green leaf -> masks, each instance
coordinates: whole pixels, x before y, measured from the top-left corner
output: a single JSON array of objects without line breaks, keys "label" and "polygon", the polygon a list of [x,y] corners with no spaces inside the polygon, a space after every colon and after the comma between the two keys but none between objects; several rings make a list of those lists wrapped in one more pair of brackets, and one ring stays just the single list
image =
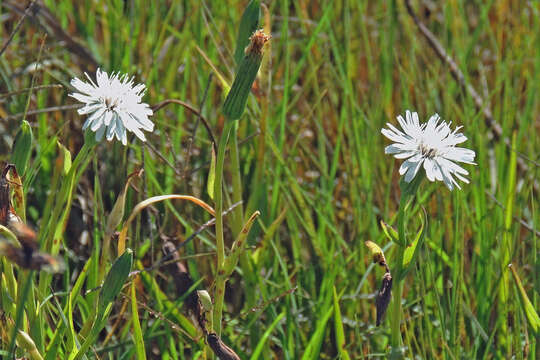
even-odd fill
[{"label": "green leaf", "polygon": [[399,237],[397,232],[393,227],[382,220],[380,222],[383,231],[389,240],[393,241],[394,243],[399,244]]},{"label": "green leaf", "polygon": [[211,153],[211,161],[207,184],[207,191],[211,199],[214,200],[214,187],[215,179],[216,159],[216,155],[215,151],[214,146],[212,146]]},{"label": "green leaf", "polygon": [[98,314],[103,313],[106,307],[113,302],[116,297],[120,292],[130,273],[133,260],[133,254],[132,250],[128,248],[121,256],[116,259],[108,273],[101,288],[98,303]]},{"label": "green leaf", "polygon": [[320,349],[323,343],[324,335],[329,318],[332,316],[334,310],[333,306],[329,306],[323,316],[318,318],[318,320],[315,331],[312,336],[308,344],[302,357],[302,360],[315,359],[319,359]]},{"label": "green leaf", "polygon": [[264,333],[258,343],[250,359],[253,360],[257,360],[261,354],[264,347],[264,345],[270,336],[275,327],[276,327],[281,320],[281,319],[285,317],[285,312],[282,312],[276,317],[272,323]]},{"label": "green leaf", "polygon": [[341,359],[346,360],[350,360],[350,357],[348,353],[345,349],[345,338],[344,331],[339,303],[339,299],[336,290],[335,285],[333,288],[334,314],[334,325],[336,341],[337,348]]},{"label": "green leaf", "polygon": [[107,219],[107,222],[105,236],[108,237],[112,236],[113,232],[120,223],[124,215],[125,201],[128,188],[131,181],[135,176],[140,176],[143,170],[139,170],[134,172],[128,176],[128,178],[124,187],[117,199],[112,210]]},{"label": "green leaf", "polygon": [[224,272],[226,277],[230,276],[237,264],[241,253],[250,230],[256,218],[260,215],[260,211],[255,211],[246,222],[243,227],[233,244],[231,248],[230,255],[225,259]]},{"label": "green leaf", "polygon": [[24,119],[15,137],[11,157],[11,162],[16,165],[17,172],[23,176],[27,168],[31,153],[32,149],[33,135],[32,130],[29,123]]},{"label": "green leaf", "polygon": [[132,313],[133,333],[134,341],[136,352],[136,358],[139,360],[145,360],[146,356],[144,342],[138,312],[138,308],[136,296],[135,282],[132,282],[131,291],[131,307]]},{"label": "green leaf", "polygon": [[59,142],[57,142],[58,147],[60,152],[58,156],[56,161],[62,166],[62,171],[63,175],[67,175],[70,169],[71,169],[72,161],[72,157],[70,151],[63,145]]},{"label": "green leaf", "polygon": [[533,330],[536,335],[540,335],[540,318],[536,311],[525,290],[523,286],[517,273],[511,264],[507,265],[510,269],[514,279],[519,292],[522,308],[525,313],[528,322],[530,326]]},{"label": "green leaf", "polygon": [[249,38],[257,28],[259,23],[260,13],[260,1],[251,0],[246,7],[243,14],[241,18],[239,30],[237,35],[236,46],[234,56],[236,64],[239,65],[244,57],[244,51],[249,42]]}]

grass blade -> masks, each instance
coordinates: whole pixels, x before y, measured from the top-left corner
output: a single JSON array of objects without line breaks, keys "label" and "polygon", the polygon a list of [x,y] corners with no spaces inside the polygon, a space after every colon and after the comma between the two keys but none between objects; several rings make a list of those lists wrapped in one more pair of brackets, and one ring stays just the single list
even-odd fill
[{"label": "grass blade", "polygon": [[507,265],[511,271],[513,277],[516,285],[519,291],[522,308],[526,315],[527,320],[533,331],[536,335],[540,335],[540,318],[528,296],[525,290],[517,273],[512,264]]},{"label": "grass blade", "polygon": [[350,360],[350,356],[345,348],[345,338],[340,308],[339,303],[339,299],[336,290],[335,285],[333,288],[334,312],[334,329],[335,333],[336,343],[340,357],[344,360]]},{"label": "grass blade", "polygon": [[136,352],[136,356],[138,360],[146,360],[146,356],[144,342],[139,318],[137,301],[136,294],[136,284],[134,280],[131,287],[131,308],[132,312],[133,334],[133,339],[135,346]]}]

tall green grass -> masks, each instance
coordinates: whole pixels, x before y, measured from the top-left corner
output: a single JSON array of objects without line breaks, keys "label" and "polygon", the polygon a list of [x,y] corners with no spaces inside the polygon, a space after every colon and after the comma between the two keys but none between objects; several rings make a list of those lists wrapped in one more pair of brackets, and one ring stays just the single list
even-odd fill
[{"label": "tall green grass", "polygon": [[[459,64],[468,81],[483,95],[513,148],[491,139],[482,114],[421,36],[401,1],[268,1],[261,11],[261,26],[271,30],[272,39],[265,53],[259,76],[237,128],[239,169],[242,191],[234,193],[230,148],[225,154],[223,208],[227,209],[241,194],[244,219],[224,216],[224,243],[228,250],[239,227],[256,210],[262,212],[246,240],[248,245],[226,287],[221,339],[244,359],[384,358],[390,342],[389,319],[376,328],[374,294],[384,273],[373,265],[364,241],[371,240],[383,247],[391,265],[395,250],[381,229],[380,220],[396,226],[399,200],[399,163],[384,154],[385,142],[379,130],[406,109],[416,110],[425,121],[434,112],[460,126],[469,139],[464,145],[476,151],[478,166],[469,167],[471,183],[452,193],[440,184],[423,183],[419,203],[410,210],[410,229],[419,229],[422,206],[429,215],[424,244],[414,269],[404,280],[401,333],[407,356],[428,359],[482,358],[539,358],[538,338],[526,309],[539,307],[538,199],[532,182],[538,179],[540,101],[538,97],[540,70],[540,10],[534,2],[490,1],[450,1],[413,4],[421,18]],[[104,249],[107,219],[131,172],[143,167],[145,176],[135,179],[126,194],[124,220],[141,200],[164,194],[189,194],[213,204],[207,189],[213,147],[205,130],[199,125],[188,157],[187,148],[198,118],[182,106],[170,105],[155,113],[156,129],[145,146],[134,140],[128,147],[102,141],[88,157],[83,156],[82,120],[72,109],[25,116],[35,134],[29,165],[23,177],[27,221],[36,227],[42,250],[63,255],[67,268],[63,274],[30,273],[1,258],[1,355],[9,353],[17,313],[23,336],[16,343],[17,356],[50,359],[75,357],[116,359],[139,358],[185,359],[210,357],[210,353],[172,284],[173,276],[162,268],[130,277],[96,336],[96,304],[102,296],[99,290],[118,254],[115,240]],[[169,98],[183,100],[199,108],[209,77],[213,75],[201,112],[218,140],[226,123],[221,109],[236,70],[234,54],[241,15],[248,1],[221,2],[205,1],[91,1],[43,0],[64,31],[91,52],[103,70],[128,72],[149,88],[144,100],[152,105]],[[64,88],[49,88],[0,97],[1,159],[7,162],[28,101],[30,110],[71,104],[69,79],[94,70],[91,61],[74,53],[54,35],[49,25],[38,26],[27,19],[0,60],[0,94],[39,85],[62,84]],[[172,200],[151,205],[129,224],[128,247],[134,250],[132,271],[150,266],[159,260],[164,239],[180,243],[212,217],[193,203]],[[181,249],[181,255],[198,287],[213,294],[216,269],[215,229],[211,226]],[[5,2],[0,7],[2,42],[8,38],[19,17]],[[530,169],[525,173],[516,170],[512,157],[523,158]],[[511,261],[530,303],[529,307],[508,266]],[[36,69],[43,32],[50,31]],[[87,340],[89,348],[83,355],[79,350]]]}]

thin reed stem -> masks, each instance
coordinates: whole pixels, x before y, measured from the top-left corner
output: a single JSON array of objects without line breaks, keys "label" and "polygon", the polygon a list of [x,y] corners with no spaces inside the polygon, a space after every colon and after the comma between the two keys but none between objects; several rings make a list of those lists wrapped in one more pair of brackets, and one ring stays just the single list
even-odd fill
[{"label": "thin reed stem", "polygon": [[214,197],[216,217],[216,223],[215,227],[216,235],[217,263],[216,270],[217,272],[214,301],[215,301],[213,312],[213,329],[219,337],[221,334],[221,324],[225,285],[225,278],[223,277],[225,261],[224,230],[223,223],[223,183],[223,176],[225,153],[230,132],[234,125],[234,121],[226,121],[218,146],[218,151],[215,172],[214,193]]},{"label": "thin reed stem", "polygon": [[402,345],[402,341],[400,327],[402,311],[401,302],[403,287],[401,276],[403,260],[406,246],[405,227],[405,208],[408,197],[407,192],[402,192],[402,194],[399,205],[398,216],[398,236],[399,244],[397,244],[396,255],[394,259],[395,265],[392,274],[394,284],[393,287],[390,322],[391,324],[391,343],[392,349],[391,358],[401,358],[399,349]]},{"label": "thin reed stem", "polygon": [[232,223],[231,225],[233,232],[235,239],[242,229],[244,216],[243,214],[242,195],[242,187],[240,165],[239,159],[238,142],[237,131],[238,133],[238,122],[235,121],[236,125],[232,129],[230,148],[231,161],[232,183],[232,190],[233,188],[232,197],[233,203],[240,203],[240,205],[235,208],[232,213]]}]

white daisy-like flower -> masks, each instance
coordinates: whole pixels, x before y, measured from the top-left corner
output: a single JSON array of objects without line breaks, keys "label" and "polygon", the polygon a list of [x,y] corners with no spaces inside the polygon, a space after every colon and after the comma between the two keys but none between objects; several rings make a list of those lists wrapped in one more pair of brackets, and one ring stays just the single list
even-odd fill
[{"label": "white daisy-like flower", "polygon": [[83,126],[83,131],[89,127],[96,135],[96,140],[100,141],[105,134],[109,142],[115,137],[125,145],[127,144],[126,130],[133,132],[141,141],[146,141],[145,135],[141,130],[152,132],[154,127],[153,122],[148,118],[154,113],[148,104],[140,102],[145,91],[145,84],[134,85],[133,78],[128,78],[127,74],[113,73],[109,74],[98,69],[96,73],[96,84],[91,80],[86,72],[85,75],[89,83],[83,81],[78,78],[71,79],[71,84],[78,92],[68,94],[86,105],[77,110],[80,115],[89,115]]},{"label": "white daisy-like flower", "polygon": [[388,129],[384,128],[380,132],[387,138],[395,142],[385,148],[385,154],[392,154],[399,159],[405,159],[399,170],[400,175],[404,175],[405,182],[411,182],[423,165],[427,178],[431,181],[442,180],[451,191],[455,187],[461,189],[454,176],[466,183],[470,182],[465,176],[469,172],[454,162],[461,162],[474,165],[475,152],[469,149],[458,147],[456,145],[464,142],[468,139],[460,132],[461,126],[452,131],[449,123],[441,119],[438,114],[432,115],[427,123],[420,124],[418,114],[407,110],[405,119],[400,114],[397,119],[403,131],[387,122]]}]

